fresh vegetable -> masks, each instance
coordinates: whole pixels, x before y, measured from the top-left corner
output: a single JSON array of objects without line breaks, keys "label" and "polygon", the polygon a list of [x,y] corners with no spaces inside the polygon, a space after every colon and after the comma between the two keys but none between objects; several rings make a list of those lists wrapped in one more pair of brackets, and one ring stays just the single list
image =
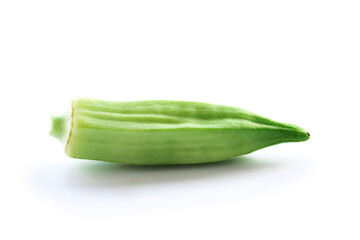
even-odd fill
[{"label": "fresh vegetable", "polygon": [[73,100],[67,112],[61,115],[52,116],[51,121],[50,134],[60,140],[63,144],[67,155],[74,158],[89,159],[140,165],[181,164],[189,164],[211,162],[224,160],[252,152],[259,149],[284,142],[296,142],[308,140],[310,135],[304,130],[294,125],[277,122],[242,109],[233,107],[195,102],[155,100],[127,102],[104,101],[81,98]]}]

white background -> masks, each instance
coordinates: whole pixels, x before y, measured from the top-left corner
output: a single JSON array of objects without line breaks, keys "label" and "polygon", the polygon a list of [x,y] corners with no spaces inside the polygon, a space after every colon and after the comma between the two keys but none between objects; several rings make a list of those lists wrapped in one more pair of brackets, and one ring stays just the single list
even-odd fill
[{"label": "white background", "polygon": [[[170,0],[162,1],[27,1],[0,1],[0,96],[1,102],[0,239],[301,239],[360,239],[360,206],[359,107],[360,53],[360,1],[306,1],[174,1]],[[215,164],[178,167],[134,167],[68,158],[58,141],[48,135],[50,115],[64,111],[70,100],[77,97],[85,97],[122,101],[152,99],[164,99],[200,101],[241,107],[279,121],[296,124],[310,132],[312,137],[308,142],[277,145],[233,160]]]}]

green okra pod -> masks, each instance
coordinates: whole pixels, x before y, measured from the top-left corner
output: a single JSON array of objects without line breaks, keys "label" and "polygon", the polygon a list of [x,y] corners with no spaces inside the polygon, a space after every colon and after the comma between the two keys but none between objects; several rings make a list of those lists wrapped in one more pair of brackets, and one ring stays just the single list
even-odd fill
[{"label": "green okra pod", "polygon": [[61,115],[52,116],[51,121],[50,134],[60,140],[63,144],[67,155],[74,158],[89,159],[140,165],[181,164],[189,164],[211,162],[224,160],[252,152],[259,149],[284,142],[296,142],[308,140],[310,135],[303,129],[293,125],[274,121],[239,108],[219,105],[195,102],[155,100],[127,102],[104,101],[81,98],[73,100],[67,112]]}]

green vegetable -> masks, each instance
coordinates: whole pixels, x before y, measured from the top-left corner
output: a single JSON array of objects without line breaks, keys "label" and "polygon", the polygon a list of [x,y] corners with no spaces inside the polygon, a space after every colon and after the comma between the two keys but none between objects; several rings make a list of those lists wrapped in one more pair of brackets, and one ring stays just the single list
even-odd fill
[{"label": "green vegetable", "polygon": [[129,164],[147,165],[170,164],[190,164],[220,161],[249,153],[262,148],[285,142],[296,142],[308,140],[310,135],[304,130],[296,126],[271,120],[239,108],[196,102],[153,100],[146,101],[124,102],[103,101],[83,98],[79,98],[72,101],[71,107],[65,114],[53,116],[51,120],[50,135],[59,139],[64,144],[66,155],[75,158],[99,160]]}]

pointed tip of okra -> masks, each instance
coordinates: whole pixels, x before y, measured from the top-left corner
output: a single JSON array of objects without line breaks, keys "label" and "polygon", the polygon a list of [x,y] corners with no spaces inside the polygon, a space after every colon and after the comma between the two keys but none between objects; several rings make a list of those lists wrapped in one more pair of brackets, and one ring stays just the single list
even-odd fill
[{"label": "pointed tip of okra", "polygon": [[304,129],[299,127],[297,127],[301,133],[303,137],[303,141],[306,141],[310,139],[310,133]]},{"label": "pointed tip of okra", "polygon": [[306,136],[307,135],[304,141],[306,141],[310,139],[310,133],[308,132],[306,132]]},{"label": "pointed tip of okra", "polygon": [[310,133],[305,130],[302,128],[292,124],[289,124],[285,123],[284,125],[283,123],[283,128],[278,129],[282,132],[283,132],[283,137],[288,139],[289,141],[296,142],[306,141],[310,139]]},{"label": "pointed tip of okra", "polygon": [[298,141],[306,141],[310,139],[310,133],[299,127],[295,127],[297,128],[296,133],[296,137]]}]

